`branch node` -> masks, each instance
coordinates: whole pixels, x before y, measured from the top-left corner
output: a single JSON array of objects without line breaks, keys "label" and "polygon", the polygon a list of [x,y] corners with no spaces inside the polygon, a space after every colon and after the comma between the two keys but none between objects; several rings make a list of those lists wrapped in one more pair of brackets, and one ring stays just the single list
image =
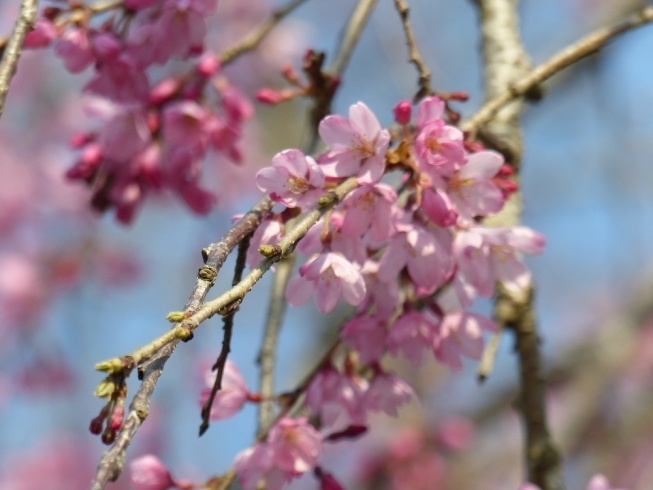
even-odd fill
[{"label": "branch node", "polygon": [[[202,280],[209,282],[212,286],[214,284],[217,277],[217,271],[215,267],[207,265],[203,265],[203,266],[199,268],[197,277]],[[203,256],[207,249],[202,249]]]}]

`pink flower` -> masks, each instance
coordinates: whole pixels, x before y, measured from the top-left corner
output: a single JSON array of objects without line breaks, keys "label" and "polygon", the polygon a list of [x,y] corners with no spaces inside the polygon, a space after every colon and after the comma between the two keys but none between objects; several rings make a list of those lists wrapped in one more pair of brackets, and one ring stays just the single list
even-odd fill
[{"label": "pink flower", "polygon": [[91,51],[91,46],[87,30],[80,28],[75,28],[71,29],[67,29],[61,37],[55,47],[55,53],[62,59],[67,70],[73,73],[78,73],[82,71],[94,61],[94,57]]},{"label": "pink flower", "polygon": [[176,486],[175,482],[172,478],[170,473],[159,459],[152,455],[145,455],[135,460],[130,464],[131,476],[131,481],[132,487],[136,490],[165,490]]},{"label": "pink flower", "polygon": [[365,410],[377,412],[383,412],[391,416],[396,417],[400,406],[408,402],[414,394],[413,389],[403,380],[394,374],[379,372],[373,378],[365,394],[363,402],[363,406]]},{"label": "pink flower", "polygon": [[[214,399],[210,413],[211,420],[223,420],[231,417],[240,411],[246,402],[248,397],[248,390],[244,379],[235,364],[227,359],[225,366],[221,386]],[[217,372],[211,370],[206,373],[205,380],[206,389],[202,392],[200,399],[200,407],[204,406],[210,395],[211,390],[214,384]]]},{"label": "pink flower", "polygon": [[372,242],[377,243],[389,238],[393,230],[391,216],[392,206],[397,198],[396,192],[390,186],[383,184],[361,186],[346,197],[342,204],[345,211],[342,227],[342,233],[358,239],[369,231]]},{"label": "pink flower", "polygon": [[294,419],[285,416],[275,424],[271,429],[266,442],[257,444],[253,447],[242,452],[236,457],[235,469],[239,475],[239,482],[245,490],[254,490],[262,476],[266,475],[266,489],[276,490],[281,488],[283,484],[315,467],[317,463],[317,459],[322,449],[322,439],[318,431],[308,424],[306,417]]},{"label": "pink flower", "polygon": [[57,29],[53,23],[47,18],[38,18],[34,26],[34,29],[27,34],[24,43],[24,48],[41,48],[49,46],[51,41],[57,37]]},{"label": "pink flower", "polygon": [[99,95],[121,103],[136,103],[147,100],[149,91],[149,83],[146,74],[137,64],[129,53],[124,53],[117,56],[108,58],[98,63],[96,67],[96,73],[84,88],[84,91]]},{"label": "pink flower", "polygon": [[387,344],[390,351],[395,355],[401,350],[408,361],[416,366],[422,361],[424,350],[432,346],[439,332],[439,319],[428,311],[419,312],[415,311],[409,311],[397,319],[390,328],[387,339]]},{"label": "pink flower", "polygon": [[486,216],[498,212],[503,206],[505,199],[502,192],[491,180],[499,171],[504,163],[503,157],[495,151],[482,151],[470,155],[466,164],[452,176],[448,183],[448,194],[459,215],[465,219],[470,220],[477,216]]},{"label": "pink flower", "polygon": [[360,184],[376,183],[382,177],[385,166],[385,154],[388,148],[390,136],[388,130],[382,130],[379,122],[371,110],[362,101],[349,107],[349,119],[336,115],[330,115],[323,119],[319,126],[319,134],[331,150],[326,156],[326,163],[321,164],[325,174],[330,177],[344,177],[357,174]]},{"label": "pink flower", "polygon": [[346,235],[342,233],[343,221],[343,215],[337,212],[331,212],[328,217],[328,222],[325,223],[325,218],[321,218],[316,224],[311,227],[301,242],[297,245],[297,250],[307,256],[331,251],[340,253],[353,263],[360,264],[364,263],[368,255],[366,246],[359,236]]},{"label": "pink flower", "polygon": [[162,116],[162,130],[165,141],[172,146],[181,146],[189,149],[194,153],[199,154],[205,151],[209,138],[209,124],[210,114],[204,107],[193,101],[188,100],[186,101],[180,101],[171,103],[164,108]]},{"label": "pink flower", "polygon": [[347,344],[358,352],[360,356],[360,362],[364,364],[368,364],[379,361],[385,350],[385,341],[387,333],[384,323],[379,318],[366,316],[360,316],[354,318],[346,323],[341,331],[340,336]]},{"label": "pink flower", "polygon": [[454,370],[459,370],[463,367],[461,356],[465,356],[474,359],[480,359],[483,351],[483,330],[494,332],[498,329],[493,321],[483,316],[471,313],[458,311],[446,314],[440,325],[440,335],[435,339],[434,348],[437,359]]},{"label": "pink flower", "polygon": [[215,202],[215,197],[209,192],[199,187],[197,182],[199,178],[200,164],[201,163],[191,151],[178,145],[170,150],[166,158],[165,178],[168,186],[177,191],[180,196],[189,207],[193,211],[198,214],[206,214],[211,210]]},{"label": "pink flower", "polygon": [[462,417],[451,417],[446,419],[439,428],[437,434],[438,441],[447,449],[453,451],[460,451],[466,449],[471,443],[474,437],[474,426],[472,421]]},{"label": "pink flower", "polygon": [[416,125],[419,131],[425,126],[430,123],[438,120],[442,120],[445,110],[445,102],[436,96],[431,96],[423,99],[420,103],[418,107],[416,119]]},{"label": "pink flower", "polygon": [[229,121],[237,123],[251,119],[255,113],[252,105],[248,98],[235,86],[227,84],[220,84],[219,89],[222,99],[221,98],[222,105],[226,112],[227,117]]},{"label": "pink flower", "polygon": [[317,255],[300,267],[299,275],[290,280],[286,291],[286,299],[292,306],[298,306],[306,302],[313,293],[317,310],[322,314],[331,313],[340,299],[354,306],[358,305],[363,301],[366,291],[365,284],[359,268],[350,262],[340,254],[330,252]]},{"label": "pink flower", "polygon": [[418,168],[426,174],[436,178],[449,177],[465,163],[465,151],[463,145],[463,133],[457,128],[447,125],[440,119],[429,122],[422,128],[415,141],[415,157]]},{"label": "pink flower", "polygon": [[406,223],[397,223],[397,232],[391,239],[380,261],[378,275],[381,280],[387,282],[397,277],[403,268],[407,267],[409,275],[419,290],[419,294],[428,294],[433,292],[446,281],[452,271],[453,263],[451,258],[448,232],[444,230],[436,230],[428,231],[418,224]]},{"label": "pink flower", "polygon": [[494,293],[495,282],[500,281],[509,289],[515,291],[522,290],[530,284],[531,277],[529,272],[518,257],[517,252],[529,254],[539,254],[544,247],[545,241],[543,236],[526,227],[502,228],[494,228],[490,229],[474,227],[458,233],[455,239],[453,249],[462,279],[475,288],[479,295],[490,298]]},{"label": "pink flower", "polygon": [[345,423],[364,423],[366,416],[361,404],[368,386],[366,381],[360,377],[355,379],[339,372],[331,367],[323,368],[313,379],[307,389],[306,398],[306,404],[315,414],[320,416],[322,423],[327,426],[334,425],[342,415],[346,417]]},{"label": "pink flower", "polygon": [[357,308],[357,313],[361,314],[368,311],[369,308],[373,306],[375,315],[377,318],[386,320],[392,316],[399,305],[400,294],[398,281],[395,279],[388,281],[381,281],[378,276],[378,263],[371,260],[366,260],[361,271],[365,280],[367,293],[365,299]]},{"label": "pink flower", "polygon": [[102,152],[105,157],[120,162],[129,162],[137,154],[145,149],[151,139],[151,134],[148,128],[146,117],[142,111],[138,110],[124,110],[113,116],[105,125],[100,135],[100,142],[102,146]]},{"label": "pink flower", "polygon": [[260,190],[269,194],[272,199],[282,203],[289,207],[300,207],[304,209],[315,205],[323,190],[325,179],[321,169],[312,158],[295,149],[289,149],[276,154],[272,160],[272,167],[267,167],[259,171],[256,176],[256,182]]},{"label": "pink flower", "polygon": [[410,122],[411,114],[412,110],[410,100],[403,100],[396,104],[393,109],[393,113],[395,120],[398,124],[405,125]]},{"label": "pink flower", "polygon": [[441,189],[425,188],[422,194],[422,199],[421,208],[429,219],[434,223],[441,227],[449,227],[455,224],[459,214],[453,209],[453,205],[448,194]]}]

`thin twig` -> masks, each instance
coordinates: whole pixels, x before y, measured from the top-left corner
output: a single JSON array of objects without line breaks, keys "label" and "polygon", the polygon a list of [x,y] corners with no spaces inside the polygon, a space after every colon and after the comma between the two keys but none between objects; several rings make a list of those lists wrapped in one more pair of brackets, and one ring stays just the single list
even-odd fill
[{"label": "thin twig", "polygon": [[219,56],[220,63],[224,65],[230,63],[243,54],[249,51],[256,49],[261,42],[278,23],[296,8],[302,4],[307,0],[292,0],[286,5],[272,12],[269,18],[251,31],[245,38],[235,45],[223,51]]},{"label": "thin twig", "polygon": [[33,27],[36,20],[38,5],[38,0],[22,0],[19,15],[15,23],[13,31],[4,49],[0,63],[0,117],[3,112],[6,98],[11,80],[16,70],[16,68],[26,36]]},{"label": "thin twig", "polygon": [[[165,346],[141,371],[140,375],[142,382],[130,405],[126,420],[114,443],[108,450],[104,452],[98,464],[97,471],[92,486],[92,490],[102,490],[109,481],[115,481],[122,471],[125,460],[125,452],[131,441],[148,414],[150,400],[157,382],[167,361],[177,346],[179,339]],[[268,197],[262,199],[237,223],[236,223],[220,241],[205,248],[202,252],[205,263],[199,270],[196,284],[185,306],[185,312],[195,312],[204,300],[209,290],[213,285],[220,269],[230,253],[244,237],[252,233],[259,226],[261,219],[271,210],[273,203]]]},{"label": "thin twig", "polygon": [[340,36],[339,44],[332,62],[327,71],[335,76],[341,76],[348,64],[354,48],[357,44],[361,34],[375,6],[377,0],[359,0],[350,17],[348,22]]},{"label": "thin twig", "polygon": [[507,87],[503,93],[499,94],[484,104],[482,108],[469,119],[460,124],[461,129],[473,134],[482,126],[492,119],[495,114],[511,100],[523,96],[539,84],[546,80],[556,73],[585,57],[595,53],[615,37],[637,27],[653,21],[653,7],[645,7],[626,20],[614,26],[600,29],[583,38],[576,43],[564,49],[531,71],[526,75]]},{"label": "thin twig", "polygon": [[431,95],[433,91],[430,85],[430,80],[431,74],[426,64],[423,60],[417,48],[412,28],[409,19],[409,5],[403,0],[395,0],[395,6],[401,17],[409,53],[409,61],[415,65],[419,75],[418,85],[419,89],[415,95],[413,100],[416,102],[425,97]]},{"label": "thin twig", "polygon": [[270,301],[267,314],[263,340],[258,357],[258,362],[260,366],[260,378],[259,391],[263,401],[259,405],[257,433],[270,425],[274,419],[274,403],[271,398],[274,393],[274,370],[276,355],[277,339],[286,307],[285,290],[291,275],[295,261],[295,253],[280,261],[277,265],[270,295]]},{"label": "thin twig", "polygon": [[[208,399],[202,408],[201,414],[202,420],[199,431],[200,436],[204,434],[209,427],[211,410],[216,395],[222,388],[222,381],[227,360],[230,349],[234,317],[239,305],[236,305],[228,314],[223,317],[223,328],[224,334],[221,351],[211,370],[217,371],[215,380]],[[232,281],[232,287],[237,285],[241,281],[244,270],[246,266],[246,257],[250,242],[251,234],[245,237],[239,244],[235,267],[234,277]]]}]

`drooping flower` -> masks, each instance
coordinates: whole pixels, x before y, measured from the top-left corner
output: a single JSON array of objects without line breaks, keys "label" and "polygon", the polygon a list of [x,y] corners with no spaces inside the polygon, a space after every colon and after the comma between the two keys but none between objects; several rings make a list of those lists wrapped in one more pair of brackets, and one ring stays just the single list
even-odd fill
[{"label": "drooping flower", "polygon": [[480,359],[483,351],[483,330],[493,332],[497,330],[496,324],[488,318],[468,312],[456,311],[445,315],[440,325],[440,332],[433,345],[436,358],[454,370],[460,370],[463,366],[461,356],[465,356],[474,359]]},{"label": "drooping flower", "polygon": [[461,277],[468,284],[474,287],[480,296],[491,297],[494,293],[495,282],[500,281],[508,290],[518,291],[522,290],[530,284],[531,277],[530,273],[516,253],[537,254],[541,252],[545,244],[545,240],[543,236],[526,227],[501,228],[490,228],[473,227],[467,230],[460,231],[455,238],[453,248]]},{"label": "drooping flower", "polygon": [[91,50],[91,45],[88,30],[83,28],[74,28],[66,30],[57,43],[55,47],[55,54],[62,59],[67,70],[72,73],[78,73],[82,71],[92,63],[95,59]]},{"label": "drooping flower", "polygon": [[350,106],[348,119],[338,115],[330,115],[323,119],[319,126],[319,134],[330,150],[320,162],[325,174],[329,177],[345,177],[357,174],[359,183],[366,184],[377,182],[382,177],[385,165],[385,154],[389,145],[390,135],[388,131],[381,128],[380,123],[372,112],[362,101]]},{"label": "drooping flower", "polygon": [[440,320],[429,311],[427,310],[420,312],[414,311],[410,311],[402,315],[392,324],[388,334],[387,341],[388,348],[391,353],[395,355],[400,351],[403,353],[407,360],[416,366],[422,361],[424,351],[430,348],[434,343],[439,332],[439,326]]},{"label": "drooping flower", "polygon": [[366,364],[379,361],[385,350],[385,343],[387,332],[383,322],[378,317],[362,316],[357,316],[345,324],[341,331],[340,336],[345,342],[359,353],[361,363]]},{"label": "drooping flower", "polygon": [[463,144],[463,134],[459,129],[445,124],[441,119],[435,119],[424,126],[420,131],[415,142],[415,158],[419,170],[435,178],[449,177],[465,163],[465,152]]},{"label": "drooping flower", "polygon": [[392,205],[396,202],[397,194],[390,186],[383,184],[361,186],[356,189],[343,200],[342,206],[345,211],[341,232],[359,240],[367,231],[373,243],[377,243],[389,238],[393,230],[391,217]]},{"label": "drooping flower", "polygon": [[273,200],[280,202],[289,207],[300,207],[304,209],[315,205],[322,192],[325,180],[321,169],[312,158],[295,149],[289,149],[276,154],[272,160],[272,167],[267,167],[259,171],[256,176],[256,182],[260,190],[269,194]]},{"label": "drooping flower", "polygon": [[[226,362],[220,389],[217,393],[214,399],[211,407],[210,416],[211,420],[222,420],[231,417],[240,411],[248,399],[248,390],[244,379],[235,364],[228,359]],[[210,371],[206,373],[205,380],[206,389],[202,393],[200,397],[200,407],[204,405],[208,399],[216,377],[216,371]]]},{"label": "drooping flower", "polygon": [[344,374],[330,366],[323,369],[313,378],[306,392],[306,404],[315,414],[320,416],[322,423],[327,426],[333,425],[340,417],[342,422],[348,424],[361,424],[365,422],[366,415],[361,403],[368,386],[368,382],[359,377],[354,378],[348,375]]},{"label": "drooping flower", "polygon": [[414,394],[413,389],[403,380],[397,376],[391,373],[377,372],[371,382],[363,400],[363,406],[365,410],[376,412],[383,412],[391,416],[396,417],[400,406],[408,402]]},{"label": "drooping flower", "polygon": [[175,482],[167,468],[163,464],[156,456],[150,455],[145,455],[131,462],[130,466],[131,474],[131,484],[135,490],[166,490],[175,486]]},{"label": "drooping flower", "polygon": [[339,253],[330,252],[317,255],[300,267],[299,275],[290,280],[286,291],[286,299],[292,306],[298,306],[304,303],[313,295],[316,306],[319,312],[325,314],[333,311],[339,299],[355,306],[363,301],[366,291],[365,284],[359,268]]}]

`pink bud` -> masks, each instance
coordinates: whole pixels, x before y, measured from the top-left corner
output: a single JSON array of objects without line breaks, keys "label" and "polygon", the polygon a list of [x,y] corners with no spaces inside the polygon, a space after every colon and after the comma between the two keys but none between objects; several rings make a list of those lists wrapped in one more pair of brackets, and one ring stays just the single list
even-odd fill
[{"label": "pink bud", "polygon": [[149,103],[155,105],[159,105],[172,99],[181,87],[181,81],[175,78],[170,77],[162,80],[151,89],[149,96]]},{"label": "pink bud", "polygon": [[119,405],[114,408],[109,424],[109,427],[114,430],[119,430],[122,428],[124,415],[124,406]]},{"label": "pink bud", "polygon": [[33,30],[26,36],[24,43],[24,48],[41,48],[49,46],[50,42],[57,36],[57,29],[49,19],[39,18],[36,23]]},{"label": "pink bud", "polygon": [[320,490],[344,490],[341,484],[330,474],[323,471],[319,466],[314,469],[315,476],[319,479],[320,483]]},{"label": "pink bud", "polygon": [[76,132],[70,139],[69,144],[72,148],[76,149],[80,148],[84,146],[95,139],[95,135],[92,133],[86,133]]},{"label": "pink bud", "polygon": [[93,41],[93,47],[95,55],[100,59],[111,59],[116,57],[120,54],[121,48],[120,42],[113,34],[107,33],[102,33],[94,36]]},{"label": "pink bud", "polygon": [[256,98],[259,102],[272,105],[278,103],[282,101],[282,97],[280,93],[272,89],[268,88],[264,88],[257,91]]},{"label": "pink bud", "polygon": [[171,476],[169,471],[165,467],[159,459],[152,455],[146,455],[135,460],[130,464],[131,476],[131,481],[132,487],[136,490],[165,490],[175,486],[175,483]]},{"label": "pink bud", "polygon": [[196,68],[199,75],[208,78],[214,75],[219,71],[220,67],[220,63],[217,57],[212,53],[205,53],[199,60]]},{"label": "pink bud", "polygon": [[396,104],[393,110],[395,121],[399,124],[404,125],[409,123],[411,118],[411,114],[412,110],[410,101],[404,100]]},{"label": "pink bud", "polygon": [[366,433],[368,429],[365,425],[352,425],[341,431],[333,433],[323,439],[326,441],[336,441],[342,439],[352,439]]}]

